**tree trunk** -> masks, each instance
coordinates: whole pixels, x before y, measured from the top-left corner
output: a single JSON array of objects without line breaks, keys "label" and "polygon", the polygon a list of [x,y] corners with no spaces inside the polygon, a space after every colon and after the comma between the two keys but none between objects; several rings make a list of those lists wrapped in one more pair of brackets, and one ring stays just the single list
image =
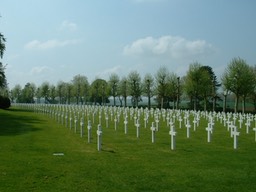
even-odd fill
[{"label": "tree trunk", "polygon": [[207,109],[207,100],[205,96],[204,98],[204,111],[208,110]]},{"label": "tree trunk", "polygon": [[164,98],[162,97],[161,97],[161,110],[163,107]]},{"label": "tree trunk", "polygon": [[242,112],[244,115],[245,111],[246,99],[246,96],[243,96],[243,101]]},{"label": "tree trunk", "polygon": [[227,100],[226,102],[227,98],[227,95],[224,95],[223,109],[223,112],[226,112],[226,104]]},{"label": "tree trunk", "polygon": [[213,101],[213,113],[215,111],[216,105],[216,96],[214,96]]},{"label": "tree trunk", "polygon": [[152,108],[151,107],[151,98],[148,94],[148,109]]},{"label": "tree trunk", "polygon": [[240,96],[236,95],[234,108],[234,112],[237,113],[238,111],[238,105],[239,97]]},{"label": "tree trunk", "polygon": [[127,105],[127,99],[125,95],[124,100],[124,107],[128,106]]},{"label": "tree trunk", "polygon": [[195,95],[194,100],[194,109],[196,112],[197,106],[197,97]]}]

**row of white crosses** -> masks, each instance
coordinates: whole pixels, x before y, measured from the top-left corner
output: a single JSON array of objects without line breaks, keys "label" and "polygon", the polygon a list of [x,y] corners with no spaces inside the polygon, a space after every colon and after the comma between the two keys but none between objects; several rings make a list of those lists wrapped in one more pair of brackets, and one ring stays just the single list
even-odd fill
[{"label": "row of white crosses", "polygon": [[[170,128],[169,134],[171,137],[171,149],[175,149],[175,137],[177,133],[174,126],[175,121],[178,121],[179,128],[186,127],[186,135],[189,139],[192,126],[191,127],[190,120],[192,118],[193,131],[196,131],[200,122],[200,118],[204,118],[208,119],[208,124],[205,129],[207,133],[207,142],[211,143],[211,136],[213,132],[215,120],[221,122],[226,127],[234,141],[233,146],[236,150],[238,145],[237,138],[240,134],[238,131],[237,126],[241,129],[244,124],[246,127],[246,132],[248,135],[253,122],[255,127],[251,129],[255,132],[255,142],[256,140],[256,115],[248,114],[221,113],[186,111],[178,110],[152,109],[113,107],[89,106],[65,105],[30,105],[24,106],[25,107],[39,113],[44,113],[55,119],[59,123],[68,127],[68,119],[69,121],[69,128],[74,130],[76,134],[80,124],[80,136],[83,137],[84,133],[85,122],[87,121],[88,137],[88,143],[91,143],[91,130],[97,119],[98,119],[98,127],[104,122],[107,129],[109,126],[109,121],[114,121],[114,129],[116,130],[121,127],[122,123],[120,121],[121,116],[124,119],[123,124],[125,134],[128,134],[128,124],[136,127],[136,135],[138,139],[140,136],[140,122],[144,120],[144,128],[149,127],[149,119],[153,119],[150,129],[152,136],[152,143],[155,143],[156,133],[160,128],[159,126],[160,122],[166,122],[166,126]],[[97,135],[102,135],[102,131],[101,127],[99,132],[97,129]],[[103,119],[103,114],[106,119]],[[129,123],[133,121],[135,123]]]}]

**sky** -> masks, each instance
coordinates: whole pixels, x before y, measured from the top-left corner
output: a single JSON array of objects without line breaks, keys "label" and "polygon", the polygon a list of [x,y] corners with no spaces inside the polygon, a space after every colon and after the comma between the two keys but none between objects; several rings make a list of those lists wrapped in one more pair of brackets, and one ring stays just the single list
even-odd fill
[{"label": "sky", "polygon": [[132,71],[137,71],[143,79],[145,74],[149,73],[154,76],[160,67],[164,67],[179,76],[185,76],[191,63],[196,62],[211,67],[219,79],[229,63],[233,58],[238,57],[246,60],[248,64],[252,66],[256,64],[256,26],[255,22],[256,14],[256,1],[252,0],[71,0],[0,0],[0,31],[7,38],[6,51],[1,62],[7,64],[6,69],[7,81],[10,89],[18,84],[23,87],[27,82],[32,82],[39,86],[46,81],[55,86],[59,81],[69,82],[77,75],[85,75],[91,84],[97,77],[107,80],[112,73],[118,74],[120,78],[127,76]]}]

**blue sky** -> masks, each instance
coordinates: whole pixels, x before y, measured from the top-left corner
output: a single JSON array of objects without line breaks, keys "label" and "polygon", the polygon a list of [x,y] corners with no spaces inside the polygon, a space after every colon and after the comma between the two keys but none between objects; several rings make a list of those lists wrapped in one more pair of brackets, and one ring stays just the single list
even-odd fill
[{"label": "blue sky", "polygon": [[190,63],[197,61],[203,65],[211,66],[219,78],[230,61],[233,57],[240,57],[246,60],[249,65],[256,65],[256,27],[255,23],[256,13],[256,1],[252,0],[71,0],[1,0],[0,7],[0,30],[7,39],[6,50],[2,62],[8,65],[6,71],[7,79],[10,88],[17,84],[24,86],[27,82],[33,82],[37,85],[41,85],[45,80],[56,85],[59,80],[69,82],[76,74],[86,75],[90,83],[96,78],[108,79],[110,73],[116,73],[121,77],[125,76],[131,71],[137,70],[143,76],[147,73],[154,75],[161,66],[166,66],[170,71],[182,76],[186,74]]}]

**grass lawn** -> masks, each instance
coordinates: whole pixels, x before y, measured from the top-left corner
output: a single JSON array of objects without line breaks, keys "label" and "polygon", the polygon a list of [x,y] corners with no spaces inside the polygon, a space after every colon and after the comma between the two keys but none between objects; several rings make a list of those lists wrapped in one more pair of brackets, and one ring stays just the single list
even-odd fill
[{"label": "grass lawn", "polygon": [[[74,129],[67,128],[48,116],[12,107],[8,110],[0,110],[0,192],[19,191],[55,191],[72,191],[76,192],[85,191],[161,191],[196,191],[240,191],[255,191],[256,177],[256,144],[252,129],[248,135],[244,125],[240,132],[237,151],[233,149],[233,140],[225,127],[216,121],[211,143],[207,143],[206,120],[202,119],[198,128],[195,132],[192,125],[190,139],[186,138],[186,128],[179,129],[176,121],[176,149],[172,152],[170,145],[169,129],[164,121],[160,124],[160,128],[156,135],[156,143],[151,143],[151,133],[149,126],[145,129],[142,120],[140,138],[136,138],[136,127],[132,125],[132,120],[128,124],[128,133],[124,134],[123,123],[119,124],[117,131],[114,130],[114,122],[109,122],[109,128],[105,127],[105,121],[102,121],[103,133],[103,142],[102,151],[97,152],[96,121],[93,126],[91,143],[87,144],[87,128],[82,139],[79,133],[74,133]],[[56,156],[52,153],[64,153],[64,156]]]}]

